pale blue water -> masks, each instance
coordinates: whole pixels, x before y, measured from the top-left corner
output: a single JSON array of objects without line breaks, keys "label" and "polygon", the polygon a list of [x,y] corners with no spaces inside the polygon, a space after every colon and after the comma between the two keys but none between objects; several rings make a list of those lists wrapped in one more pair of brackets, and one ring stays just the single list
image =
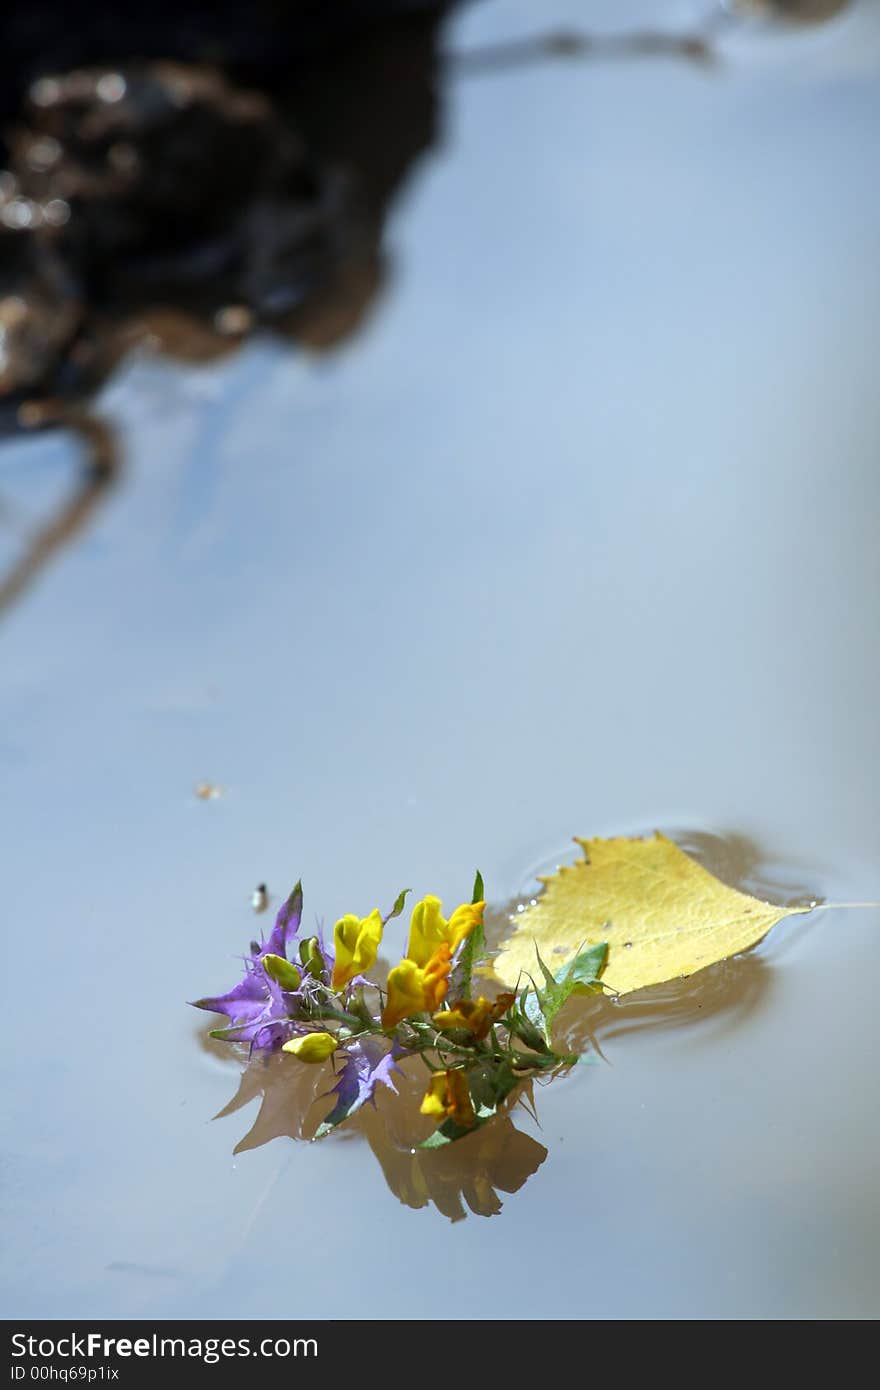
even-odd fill
[{"label": "pale blue water", "polygon": [[[249,894],[264,879],[277,898],[302,873],[308,912],[326,917],[390,901],[404,883],[459,900],[479,863],[495,903],[515,897],[572,836],[684,827],[750,836],[778,882],[828,898],[878,898],[878,690],[880,201],[874,159],[880,104],[880,20],[868,2],[811,31],[732,30],[712,71],[668,61],[544,64],[448,81],[445,142],[414,175],[390,225],[391,285],[364,333],[338,354],[317,360],[262,340],[213,368],[187,369],[141,357],[119,374],[102,400],[125,440],[126,474],[89,526],[8,614],[0,638],[0,757],[5,935],[3,1310],[7,1316],[418,1316],[434,1311],[434,1289],[409,1277],[412,1259],[443,1273],[444,1315],[512,1316],[550,1317],[878,1315],[877,1093],[879,913],[826,913],[784,926],[707,995],[707,1008],[631,1029],[608,1017],[607,1060],[539,1093],[539,1121],[517,1121],[549,1154],[497,1217],[456,1221],[399,1203],[362,1138],[307,1145],[281,1138],[233,1157],[256,1109],[208,1123],[236,1091],[239,1067],[197,1044],[201,1021],[182,1001],[230,983],[254,925]],[[609,30],[626,23],[688,27],[697,5],[516,3],[473,5],[447,33],[454,51],[576,20]],[[0,495],[34,516],[72,468],[75,444],[60,434],[2,446]],[[371,1275],[340,1290],[334,1250]],[[291,1248],[310,1253],[309,1279],[291,1277]],[[202,778],[225,789],[214,802],[194,798]]]}]

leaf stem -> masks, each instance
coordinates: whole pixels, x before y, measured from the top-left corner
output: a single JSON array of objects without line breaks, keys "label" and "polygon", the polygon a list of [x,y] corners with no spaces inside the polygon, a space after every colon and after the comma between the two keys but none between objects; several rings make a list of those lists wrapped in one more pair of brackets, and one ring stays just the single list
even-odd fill
[{"label": "leaf stem", "polygon": [[866,901],[862,902],[855,901],[851,902],[835,902],[819,903],[801,910],[808,912],[825,910],[848,909],[875,909],[880,908],[880,901]]}]

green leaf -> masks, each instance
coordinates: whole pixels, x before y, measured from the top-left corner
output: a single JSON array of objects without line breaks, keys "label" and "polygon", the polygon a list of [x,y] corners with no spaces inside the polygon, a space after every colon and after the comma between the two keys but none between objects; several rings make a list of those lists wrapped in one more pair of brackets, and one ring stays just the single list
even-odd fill
[{"label": "green leaf", "polygon": [[539,952],[536,946],[536,955],[539,967],[544,977],[547,990],[552,991],[558,982],[541,957]]},{"label": "green leaf", "polygon": [[409,888],[400,892],[397,897],[391,910],[383,920],[383,925],[400,915],[404,909],[406,897],[412,890]]},{"label": "green leaf", "polygon": [[475,967],[485,953],[485,934],[482,922],[472,929],[463,946],[456,974],[456,996],[463,999],[470,999],[472,992],[472,980]]},{"label": "green leaf", "polygon": [[608,944],[603,942],[594,945],[579,953],[567,968],[563,967],[556,979],[570,982],[574,985],[585,985],[585,992],[603,992],[599,977],[604,969],[608,955]]},{"label": "green leaf", "polygon": [[365,989],[363,985],[359,985],[354,990],[347,1003],[346,1012],[359,1020],[369,1030],[373,1029],[375,1020],[365,998]]},{"label": "green leaf", "polygon": [[363,1101],[355,1101],[349,1104],[338,1103],[321,1123],[315,1132],[314,1139],[318,1140],[323,1138],[352,1115],[362,1108]]},{"label": "green leaf", "polygon": [[493,1113],[519,1083],[520,1079],[506,1060],[492,1066],[475,1070],[470,1073],[470,1090],[477,1114],[488,1107]]},{"label": "green leaf", "polygon": [[515,1007],[510,1016],[510,1031],[533,1050],[540,1053],[547,1053],[549,1049],[545,1039],[545,1022],[536,993],[528,988],[520,994]]},{"label": "green leaf", "polygon": [[599,978],[607,959],[608,949],[606,943],[598,943],[579,953],[554,976],[544,962],[536,945],[535,949],[539,967],[545,979],[544,989],[534,985],[534,994],[528,989],[524,1010],[527,1019],[542,1029],[547,1045],[552,1047],[552,1027],[561,1010],[573,994],[596,993],[603,990]]},{"label": "green leaf", "polygon": [[[474,970],[485,954],[486,948],[484,928],[481,921],[469,934],[462,948],[453,981],[453,991],[456,998],[470,999],[472,995],[472,981]],[[472,903],[484,901],[484,885],[481,873],[477,869],[473,888]]]}]

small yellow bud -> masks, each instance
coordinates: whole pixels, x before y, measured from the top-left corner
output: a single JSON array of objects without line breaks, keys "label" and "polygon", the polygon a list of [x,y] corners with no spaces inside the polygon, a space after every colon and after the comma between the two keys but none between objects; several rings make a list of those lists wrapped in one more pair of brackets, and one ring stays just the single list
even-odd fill
[{"label": "small yellow bud", "polygon": [[338,1041],[335,1036],[327,1032],[311,1032],[286,1042],[281,1050],[293,1054],[301,1061],[311,1063],[323,1063],[337,1049]]}]

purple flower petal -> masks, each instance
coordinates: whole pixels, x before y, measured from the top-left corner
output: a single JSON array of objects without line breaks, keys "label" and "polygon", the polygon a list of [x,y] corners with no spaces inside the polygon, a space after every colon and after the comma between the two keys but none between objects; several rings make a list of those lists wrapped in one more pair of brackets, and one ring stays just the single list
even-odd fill
[{"label": "purple flower petal", "polygon": [[392,1079],[392,1072],[401,1069],[396,1066],[397,1049],[386,1050],[383,1040],[368,1037],[352,1044],[347,1050],[346,1057],[336,1085],[330,1093],[337,1096],[336,1104],[316,1131],[316,1138],[320,1138],[357,1111],[368,1101],[375,1104],[374,1094],[378,1084],[383,1084],[396,1093],[397,1089]]},{"label": "purple flower petal", "polygon": [[195,1007],[225,1014],[234,1022],[256,1016],[264,1010],[269,996],[268,989],[269,982],[263,970],[248,970],[242,980],[231,990],[223,995],[204,998],[193,1002]]},{"label": "purple flower petal", "polygon": [[243,979],[228,994],[196,1001],[196,1007],[226,1014],[232,1026],[224,1034],[229,1041],[250,1043],[253,1048],[276,1048],[295,1031],[295,1022],[291,1015],[295,1012],[300,996],[299,992],[284,991],[258,964],[249,968]]},{"label": "purple flower petal", "polygon": [[298,882],[279,911],[269,938],[259,955],[270,953],[278,955],[288,959],[288,944],[296,937],[301,923],[303,900],[301,882]]},{"label": "purple flower petal", "polygon": [[[274,1049],[303,1028],[298,1018],[303,1014],[307,995],[318,989],[318,982],[305,976],[299,990],[283,990],[276,980],[267,974],[262,962],[267,953],[290,959],[290,949],[300,927],[302,912],[302,889],[298,882],[280,910],[268,940],[262,945],[251,943],[252,954],[245,957],[245,975],[227,994],[195,1000],[195,1007],[225,1014],[232,1025],[221,1034],[230,1041],[250,1043],[252,1048]],[[333,957],[324,952],[328,965],[324,985],[329,981]],[[323,933],[318,933],[323,950]]]}]

